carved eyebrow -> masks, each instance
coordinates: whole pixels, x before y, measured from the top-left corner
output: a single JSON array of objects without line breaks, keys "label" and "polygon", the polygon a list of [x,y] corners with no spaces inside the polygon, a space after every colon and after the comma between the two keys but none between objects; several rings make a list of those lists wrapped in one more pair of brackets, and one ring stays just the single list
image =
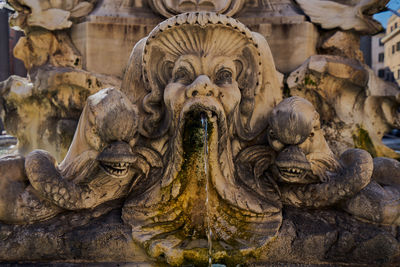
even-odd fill
[{"label": "carved eyebrow", "polygon": [[225,70],[229,71],[232,75],[232,79],[235,80],[236,80],[236,71],[230,67],[229,66],[225,66],[221,64],[222,65],[217,65],[217,66],[214,70],[213,75],[216,76],[216,74],[217,74],[221,71]]},{"label": "carved eyebrow", "polygon": [[[232,73],[232,77],[235,81],[236,79],[236,67],[233,61],[230,62],[230,61],[227,62],[226,58],[221,58],[217,57],[216,59],[211,61],[211,64],[215,66],[213,72],[214,75],[218,73],[220,71],[224,69],[225,69],[231,72]],[[216,62],[216,64],[212,64],[215,62]]]},{"label": "carved eyebrow", "polygon": [[173,71],[173,73],[175,73],[180,70],[184,69],[190,73],[191,74],[195,74],[195,69],[192,63],[188,59],[184,59],[179,61],[175,64]]}]

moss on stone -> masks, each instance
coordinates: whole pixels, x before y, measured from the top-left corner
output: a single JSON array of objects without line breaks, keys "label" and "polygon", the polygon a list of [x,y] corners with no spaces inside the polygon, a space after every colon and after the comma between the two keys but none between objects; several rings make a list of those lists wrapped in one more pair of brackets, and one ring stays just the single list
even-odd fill
[{"label": "moss on stone", "polygon": [[317,85],[315,81],[311,79],[311,78],[308,74],[306,77],[305,75],[304,83],[306,86],[311,85],[311,86],[315,86]]},{"label": "moss on stone", "polygon": [[357,148],[363,149],[369,152],[373,157],[377,157],[378,155],[372,140],[367,130],[365,130],[361,125],[353,134],[353,135],[354,146]]}]

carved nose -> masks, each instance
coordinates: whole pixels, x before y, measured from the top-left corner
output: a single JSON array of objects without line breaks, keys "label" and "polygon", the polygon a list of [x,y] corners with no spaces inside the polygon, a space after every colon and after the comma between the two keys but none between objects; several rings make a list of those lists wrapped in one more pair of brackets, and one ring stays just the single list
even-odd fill
[{"label": "carved nose", "polygon": [[208,76],[204,75],[199,75],[191,85],[189,85],[186,91],[186,96],[189,98],[199,96],[214,96],[214,97],[218,96],[218,90],[215,85],[211,82]]}]

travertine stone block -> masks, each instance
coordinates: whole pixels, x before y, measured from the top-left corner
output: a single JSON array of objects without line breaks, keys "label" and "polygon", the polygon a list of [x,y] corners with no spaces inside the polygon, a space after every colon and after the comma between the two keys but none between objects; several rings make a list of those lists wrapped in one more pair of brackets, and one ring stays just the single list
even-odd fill
[{"label": "travertine stone block", "polygon": [[105,20],[97,18],[92,21],[84,22],[73,26],[71,32],[71,39],[81,54],[84,61],[83,66],[86,70],[97,73],[107,74],[122,77],[126,64],[133,46],[142,38],[150,32],[158,22],[159,18],[150,19],[146,24],[137,20],[131,20],[115,17]]},{"label": "travertine stone block", "polygon": [[317,54],[316,48],[318,40],[319,34],[316,27],[311,23],[305,21],[298,23],[276,24],[271,25],[271,30],[270,35],[265,35],[266,38],[271,48],[272,54],[273,54],[277,70],[283,73],[289,73],[298,67],[311,56]]}]

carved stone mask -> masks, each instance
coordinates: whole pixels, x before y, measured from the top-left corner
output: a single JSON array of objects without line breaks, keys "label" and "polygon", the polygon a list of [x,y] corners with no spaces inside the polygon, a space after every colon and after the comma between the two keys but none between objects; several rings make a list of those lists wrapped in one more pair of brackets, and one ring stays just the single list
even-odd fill
[{"label": "carved stone mask", "polygon": [[[278,79],[270,50],[264,38],[258,34],[250,31],[242,24],[234,19],[212,13],[199,12],[180,14],[161,23],[144,39],[135,46],[124,79],[121,90],[137,104],[142,122],[139,129],[140,133],[149,138],[157,138],[166,133],[171,124],[173,114],[168,114],[169,94],[173,91],[179,92],[178,85],[189,87],[208,82],[206,76],[219,90],[214,97],[220,97],[225,113],[229,117],[239,102],[239,108],[238,115],[235,119],[235,130],[239,137],[245,140],[251,140],[266,127],[266,118],[268,113],[280,100],[280,91]],[[231,94],[230,87],[238,87],[241,95],[239,99],[237,93]],[[138,68],[140,58],[142,62],[142,69]],[[177,98],[173,101],[182,101]]]},{"label": "carved stone mask", "polygon": [[[168,262],[180,258],[175,264],[180,265],[184,258],[199,254],[193,248],[204,249],[205,234],[207,229],[206,218],[218,218],[218,222],[209,227],[214,234],[213,241],[229,244],[229,248],[220,247],[220,251],[239,250],[244,254],[266,244],[276,233],[281,223],[281,206],[278,195],[273,189],[267,194],[261,195],[237,181],[232,144],[246,143],[266,130],[268,114],[281,98],[280,88],[271,53],[264,37],[251,31],[235,19],[213,13],[198,12],[181,14],[159,24],[149,35],[134,47],[121,89],[139,109],[139,132],[146,146],[156,148],[163,158],[165,167],[156,184],[141,195],[132,196],[124,205],[123,220],[131,225],[134,240],[148,249],[148,253],[155,257],[165,254]],[[158,231],[165,233],[174,244],[170,246],[165,244],[154,235],[154,221],[164,224]],[[201,127],[200,118],[207,116],[208,131]],[[259,233],[254,232],[255,217],[261,226]],[[203,159],[209,162],[209,172],[205,170]],[[240,240],[247,239],[252,241],[248,244],[242,244]],[[203,146],[208,148],[206,154],[199,148]],[[208,190],[204,189],[205,181],[210,184]],[[208,146],[203,140],[209,140]],[[240,224],[241,231],[236,231]]]}]

